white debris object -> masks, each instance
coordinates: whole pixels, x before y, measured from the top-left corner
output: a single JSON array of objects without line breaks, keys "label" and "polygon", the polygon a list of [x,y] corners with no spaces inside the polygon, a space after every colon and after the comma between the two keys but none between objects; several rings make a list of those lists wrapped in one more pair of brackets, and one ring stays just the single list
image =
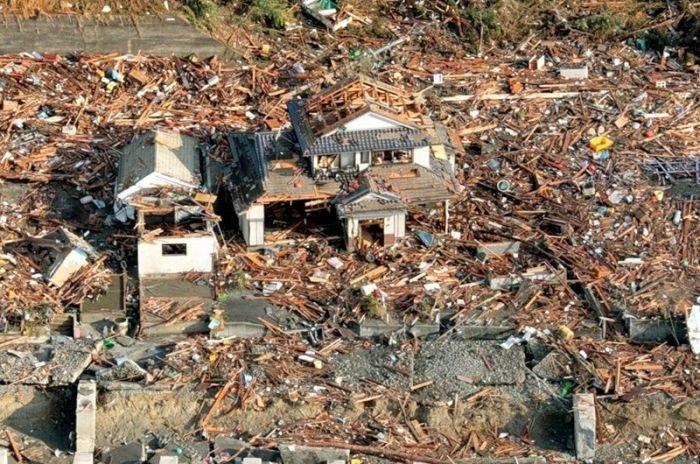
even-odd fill
[{"label": "white debris object", "polygon": [[370,283],[361,287],[361,291],[363,295],[364,296],[368,296],[375,292],[378,288],[376,284],[372,283]]},{"label": "white debris object", "polygon": [[687,327],[689,342],[690,343],[692,352],[696,355],[700,355],[700,305],[693,305],[690,314],[687,319],[686,323]]}]

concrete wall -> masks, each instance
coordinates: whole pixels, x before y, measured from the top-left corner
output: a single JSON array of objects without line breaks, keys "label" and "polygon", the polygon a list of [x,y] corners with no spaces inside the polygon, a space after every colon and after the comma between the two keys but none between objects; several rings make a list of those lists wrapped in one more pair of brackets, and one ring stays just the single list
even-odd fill
[{"label": "concrete wall", "polygon": [[97,397],[97,387],[95,381],[89,381],[81,380],[78,385],[78,392],[76,402],[76,451],[86,453],[92,454],[95,448]]},{"label": "concrete wall", "polygon": [[418,147],[413,150],[413,161],[414,163],[430,169],[430,146],[424,147]]},{"label": "concrete wall", "polygon": [[0,22],[0,54],[38,51],[59,53],[63,54],[78,51],[88,51],[94,53],[137,53],[159,55],[187,55],[193,53],[203,57],[214,55],[227,59],[233,56],[232,52],[208,34],[196,29],[185,21],[177,17],[143,17],[135,20],[110,14],[101,16],[98,20],[94,19],[70,17],[42,17],[35,19],[19,19],[12,16],[3,16]]},{"label": "concrete wall", "polygon": [[[383,229],[384,235],[384,246],[392,245],[397,239],[405,236],[405,213],[399,213],[384,217]],[[344,227],[346,248],[351,252],[357,245],[359,236],[361,231],[360,224],[360,219],[349,217],[345,218]]]},{"label": "concrete wall", "polygon": [[343,126],[335,130],[328,133],[327,136],[331,135],[339,131],[355,131],[370,130],[394,128],[409,127],[409,126],[400,123],[392,119],[370,111],[348,122]]},{"label": "concrete wall", "polygon": [[258,246],[264,244],[264,205],[258,204],[253,204],[248,209],[239,215],[239,224],[245,241],[248,246]]},{"label": "concrete wall", "polygon": [[384,245],[387,246],[392,245],[397,239],[405,236],[405,215],[402,213],[398,213],[384,218]]},{"label": "concrete wall", "polygon": [[[213,234],[200,236],[186,237],[159,237],[149,242],[139,241],[138,246],[138,265],[139,275],[164,274],[173,274],[189,272],[213,272],[214,258],[217,252],[218,244]],[[164,244],[186,244],[186,255],[163,255],[163,248]]]}]

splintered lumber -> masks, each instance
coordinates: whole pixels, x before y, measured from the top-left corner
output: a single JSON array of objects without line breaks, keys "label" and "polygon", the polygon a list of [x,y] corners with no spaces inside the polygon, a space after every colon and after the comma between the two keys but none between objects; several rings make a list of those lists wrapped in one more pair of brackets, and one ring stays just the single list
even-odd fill
[{"label": "splintered lumber", "polygon": [[351,286],[355,286],[361,282],[367,280],[371,280],[379,277],[390,270],[385,266],[378,266],[351,280],[350,283]]},{"label": "splintered lumber", "polygon": [[5,433],[10,445],[16,460],[18,464],[23,464],[23,458],[17,443],[13,435],[9,429],[5,429]]},{"label": "splintered lumber", "polygon": [[211,407],[205,417],[200,422],[200,427],[206,427],[209,421],[216,413],[227,395],[235,383],[239,380],[239,376],[243,371],[243,369],[240,369],[233,374],[232,374],[226,384],[219,390]]},{"label": "splintered lumber", "polygon": [[416,391],[425,387],[432,385],[435,382],[432,380],[428,380],[415,385],[411,386],[411,391]]}]

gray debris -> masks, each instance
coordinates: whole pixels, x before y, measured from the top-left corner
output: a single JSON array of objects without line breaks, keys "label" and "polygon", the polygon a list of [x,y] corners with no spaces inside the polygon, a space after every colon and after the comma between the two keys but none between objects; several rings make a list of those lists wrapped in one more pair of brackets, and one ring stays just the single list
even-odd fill
[{"label": "gray debris", "polygon": [[497,342],[483,341],[469,341],[454,339],[450,339],[445,341],[423,346],[416,357],[415,366],[415,384],[432,379],[433,383],[427,390],[448,399],[457,394],[468,394],[468,385],[492,385],[521,384],[525,379],[526,370],[524,349],[520,346],[514,346],[509,350],[504,350]]},{"label": "gray debris", "polygon": [[292,444],[282,444],[279,447],[283,464],[322,464],[337,460],[341,460],[345,462],[349,459],[349,450],[333,448],[319,448],[303,446]]}]

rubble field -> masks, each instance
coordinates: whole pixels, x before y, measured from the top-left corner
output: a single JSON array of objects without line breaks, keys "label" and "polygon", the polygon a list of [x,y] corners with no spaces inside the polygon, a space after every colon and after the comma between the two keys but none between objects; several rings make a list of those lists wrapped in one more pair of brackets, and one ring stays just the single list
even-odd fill
[{"label": "rubble field", "polygon": [[[561,39],[529,35],[511,43],[471,37],[449,3],[430,2],[424,19],[393,3],[379,25],[370,7],[341,8],[330,27],[289,27],[279,30],[232,27],[224,40],[236,58],[77,53],[62,55],[42,50],[0,57],[0,451],[19,462],[162,462],[223,463],[421,462],[426,463],[697,462],[700,452],[700,224],[700,72],[692,46],[652,47],[650,36],[615,34],[602,45],[591,33],[573,28]],[[348,107],[367,101],[375,116],[403,118],[401,125],[429,121],[430,140],[409,127],[370,141],[383,149],[356,153],[367,172],[345,168],[325,177],[284,152],[300,149],[295,107],[331,101],[332,111],[313,113],[311,123],[335,129]],[[337,203],[366,188],[375,209],[401,208],[380,227],[374,217],[353,237]],[[255,201],[243,209],[235,202],[271,182],[268,167],[287,191],[271,199],[265,217],[251,219]],[[148,164],[135,150],[141,147],[173,164],[145,167],[173,182],[154,186],[132,174]],[[675,33],[688,14],[670,8],[638,28]],[[246,133],[280,150],[254,166],[244,166]],[[440,192],[440,201],[421,201],[404,193],[420,183],[424,194]],[[259,221],[261,244],[246,247]],[[342,135],[333,139],[340,146],[356,143]],[[473,54],[463,44],[479,40]],[[429,159],[416,164],[421,148]],[[440,164],[443,176],[428,176]],[[250,172],[263,173],[259,186]],[[326,193],[337,185],[338,198]]]}]

